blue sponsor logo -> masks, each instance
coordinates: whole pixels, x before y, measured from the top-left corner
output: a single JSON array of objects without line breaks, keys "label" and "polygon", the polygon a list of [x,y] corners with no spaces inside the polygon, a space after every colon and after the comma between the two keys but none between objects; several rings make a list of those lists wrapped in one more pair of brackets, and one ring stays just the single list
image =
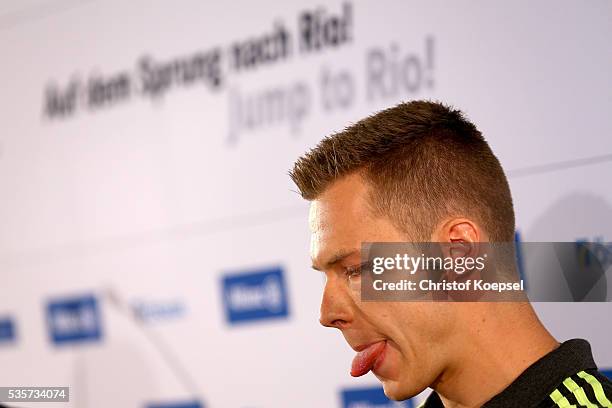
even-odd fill
[{"label": "blue sponsor logo", "polygon": [[382,387],[371,387],[367,388],[359,388],[347,389],[342,391],[342,408],[413,408],[413,404],[411,400],[408,400],[399,402],[389,400],[385,395]]},{"label": "blue sponsor logo", "polygon": [[184,317],[186,313],[186,308],[183,302],[179,300],[139,300],[131,303],[131,307],[135,316],[141,321],[147,323],[154,323],[162,321],[175,320]]},{"label": "blue sponsor logo", "polygon": [[4,318],[0,318],[0,345],[3,344],[10,343],[14,341],[16,337],[16,333],[14,321],[10,318],[6,317],[2,317]]},{"label": "blue sponsor logo", "polygon": [[57,345],[69,343],[91,342],[100,340],[102,336],[100,312],[97,300],[94,296],[87,295],[85,296],[73,297],[50,301],[47,306],[47,317],[48,325],[52,342]]},{"label": "blue sponsor logo", "polygon": [[606,376],[608,379],[612,380],[612,368],[608,369],[606,369],[600,370],[602,374]]},{"label": "blue sponsor logo", "polygon": [[146,405],[146,408],[204,408],[204,406],[201,402],[197,401],[186,401],[184,402],[159,403],[153,403]]},{"label": "blue sponsor logo", "polygon": [[595,237],[595,239],[591,240],[584,238],[576,239],[577,258],[580,266],[591,267],[593,264],[601,266],[605,271],[612,263],[612,243],[604,241],[603,237]]},{"label": "blue sponsor logo", "polygon": [[516,264],[519,275],[519,279],[523,281],[525,289],[527,289],[527,284],[526,279],[525,268],[522,250],[521,244],[522,242],[522,238],[521,234],[519,230],[515,230],[514,240],[515,244]]},{"label": "blue sponsor logo", "polygon": [[288,314],[287,291],[282,268],[278,267],[256,270],[237,274],[227,275],[223,278],[223,299],[227,321],[233,324],[266,319],[286,318]]}]

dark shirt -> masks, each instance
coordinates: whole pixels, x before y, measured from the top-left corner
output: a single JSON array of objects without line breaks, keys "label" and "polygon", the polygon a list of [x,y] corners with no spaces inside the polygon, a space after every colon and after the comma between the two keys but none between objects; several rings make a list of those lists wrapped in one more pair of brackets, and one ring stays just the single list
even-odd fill
[{"label": "dark shirt", "polygon": [[[601,407],[612,408],[612,383],[609,379],[599,372],[592,356],[590,344],[584,339],[573,339],[565,342],[530,366],[504,390],[482,405],[483,408],[567,408],[580,407],[597,408]],[[419,408],[445,408],[438,394],[434,390]]]}]

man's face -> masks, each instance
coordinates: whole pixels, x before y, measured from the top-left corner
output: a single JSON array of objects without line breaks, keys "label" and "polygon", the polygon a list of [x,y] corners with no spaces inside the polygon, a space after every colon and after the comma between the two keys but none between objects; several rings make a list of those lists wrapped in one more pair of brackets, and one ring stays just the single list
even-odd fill
[{"label": "man's face", "polygon": [[360,302],[360,276],[353,271],[361,264],[361,242],[400,242],[409,241],[410,237],[395,228],[388,219],[373,216],[368,203],[368,188],[359,175],[350,175],[335,182],[318,199],[313,201],[310,208],[311,252],[314,267],[325,274],[326,282],[322,300],[320,322],[325,326],[339,329],[348,343],[358,354],[352,368],[352,375],[364,375],[370,368],[382,384],[388,397],[399,400],[414,396],[439,379],[451,355],[451,334],[456,320],[450,302]]}]

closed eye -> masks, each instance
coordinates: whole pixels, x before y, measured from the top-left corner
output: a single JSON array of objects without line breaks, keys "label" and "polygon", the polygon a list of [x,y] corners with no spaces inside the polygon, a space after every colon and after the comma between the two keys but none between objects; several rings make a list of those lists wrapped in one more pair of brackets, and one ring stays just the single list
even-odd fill
[{"label": "closed eye", "polygon": [[357,277],[361,275],[363,269],[367,268],[367,267],[370,262],[362,262],[362,263],[355,265],[349,266],[344,268],[344,273],[348,278]]}]

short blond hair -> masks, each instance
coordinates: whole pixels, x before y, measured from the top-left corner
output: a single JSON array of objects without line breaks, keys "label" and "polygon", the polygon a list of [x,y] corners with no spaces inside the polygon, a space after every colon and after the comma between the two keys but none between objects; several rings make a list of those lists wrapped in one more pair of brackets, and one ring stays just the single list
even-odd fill
[{"label": "short blond hair", "polygon": [[342,131],[325,138],[314,148],[298,159],[290,173],[303,198],[314,201],[334,181],[349,174],[360,173],[371,187],[370,201],[375,212],[388,217],[401,230],[414,235],[414,239],[427,240],[437,223],[447,216],[464,216],[475,220],[485,229],[491,241],[509,242],[514,240],[515,221],[511,194],[507,180],[499,161],[478,129],[459,111],[440,103],[428,101],[412,101],[381,111],[354,124]]}]

